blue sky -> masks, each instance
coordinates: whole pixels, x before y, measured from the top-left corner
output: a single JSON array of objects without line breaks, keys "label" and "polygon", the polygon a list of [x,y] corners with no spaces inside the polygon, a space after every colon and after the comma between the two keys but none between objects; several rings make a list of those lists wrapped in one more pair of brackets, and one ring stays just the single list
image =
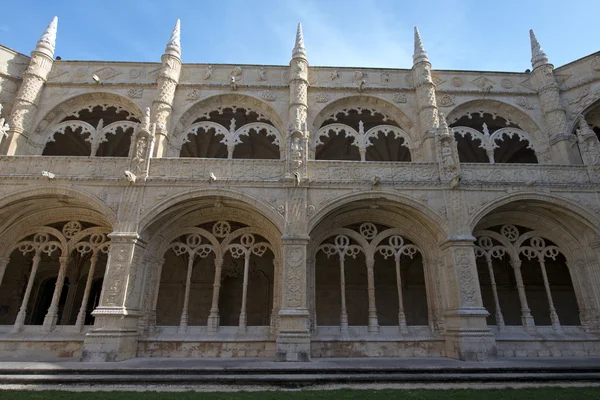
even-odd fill
[{"label": "blue sky", "polygon": [[3,17],[0,21],[0,43],[27,55],[53,16],[59,17],[56,55],[60,55],[64,60],[159,61],[176,19],[181,18],[183,61],[188,63],[287,64],[291,54],[297,22],[302,21],[310,65],[403,68],[411,68],[413,47],[413,26],[418,25],[434,69],[459,69],[521,72],[530,66],[530,50],[528,30],[533,28],[551,62],[559,66],[600,50],[600,0],[541,1],[535,0],[459,0],[436,1],[404,0],[296,0],[215,1],[197,0],[124,0],[118,1],[25,0],[17,2],[7,0],[2,7]]}]

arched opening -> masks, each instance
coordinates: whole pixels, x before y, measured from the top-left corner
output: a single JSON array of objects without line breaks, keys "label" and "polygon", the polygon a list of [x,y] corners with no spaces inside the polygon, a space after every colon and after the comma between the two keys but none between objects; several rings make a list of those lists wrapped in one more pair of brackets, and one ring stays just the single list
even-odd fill
[{"label": "arched opening", "polygon": [[272,309],[272,298],[274,275],[272,246],[261,235],[250,233],[251,227],[232,221],[221,220],[202,224],[188,229],[190,233],[179,236],[170,243],[164,257],[161,279],[158,290],[158,298],[156,311],[157,325],[169,325],[178,326],[180,332],[186,332],[188,326],[204,326],[218,322],[220,326],[235,326],[244,330],[249,326],[269,326]]},{"label": "arched opening", "polygon": [[591,255],[589,244],[596,236],[594,229],[578,215],[555,204],[529,199],[509,202],[495,208],[480,219],[474,231],[477,266],[484,306],[490,313],[488,324],[496,327],[498,332],[513,331],[517,327],[533,335],[548,331],[560,334],[571,334],[575,332],[583,332],[579,326],[591,323],[588,314],[590,309],[595,309],[593,288],[586,284],[589,278],[583,266]]},{"label": "arched opening", "polygon": [[430,261],[443,233],[440,227],[429,216],[405,204],[388,199],[365,196],[365,200],[354,196],[316,216],[311,231],[311,241],[308,248],[310,301],[309,306],[313,329],[312,353],[314,357],[332,357],[347,356],[346,350],[357,356],[414,356],[418,354],[410,351],[407,342],[427,340],[428,345],[418,355],[440,355],[443,350],[443,341],[436,339],[435,333],[443,316],[443,307],[440,301],[441,283],[436,278],[435,265]]},{"label": "arched opening", "polygon": [[450,125],[453,129],[460,161],[468,163],[539,163],[530,136],[515,123],[510,120],[496,114],[482,111],[477,113],[468,113],[458,118]]},{"label": "arched opening", "polygon": [[411,158],[408,134],[402,130],[399,124],[388,116],[374,110],[357,107],[337,111],[324,119],[314,137],[313,149],[317,160],[388,161],[410,162]]},{"label": "arched opening", "polygon": [[194,120],[192,124],[181,135],[182,145],[179,157],[214,158],[267,159],[281,159],[281,135],[270,120],[266,119],[264,115],[246,108],[231,106],[233,107],[220,107],[213,111],[207,112]]},{"label": "arched opening", "polygon": [[[211,196],[186,200],[167,208],[146,225],[145,231],[157,260],[155,267],[156,281],[145,291],[149,330],[159,333],[220,332],[228,334],[252,332],[258,335],[268,334],[273,326],[279,305],[279,292],[275,294],[279,272],[276,267],[279,257],[279,248],[273,245],[280,237],[277,228],[245,203],[225,197],[216,198]],[[160,238],[160,243],[153,245],[155,238]]]},{"label": "arched opening", "polygon": [[[427,325],[429,321],[425,280],[422,258],[417,247],[389,226],[367,222],[335,229],[317,248],[315,265],[316,287],[316,317],[320,325],[339,325],[342,331],[347,330],[349,326],[369,326],[373,331],[373,316],[377,317],[378,326],[399,326],[403,330],[408,325]],[[374,315],[372,308],[373,304],[381,304]]]},{"label": "arched opening", "polygon": [[120,106],[96,105],[72,112],[56,125],[45,131],[46,141],[42,155],[51,156],[85,156],[114,157],[127,157],[131,144],[131,136],[139,120]]},{"label": "arched opening", "polygon": [[[487,319],[490,323],[493,319],[502,328],[507,325],[544,326],[581,325],[575,292],[565,258],[560,252],[560,248],[550,241],[541,237],[539,232],[517,225],[503,225],[490,227],[478,232],[476,254],[481,261],[478,265],[478,272],[487,271],[482,280],[482,294],[486,308],[494,318]],[[505,267],[507,254],[512,271]],[[501,279],[496,281],[496,275]],[[516,293],[518,302],[514,299]]]},{"label": "arched opening", "polygon": [[84,277],[90,274],[97,278],[103,276],[110,244],[107,234],[112,231],[107,217],[90,206],[95,202],[77,194],[73,198],[65,193],[59,195],[33,191],[28,195],[14,196],[13,201],[5,200],[0,208],[0,243],[6,244],[0,251],[0,267],[4,272],[0,277],[0,325],[13,325],[12,332],[21,331],[25,325],[44,325],[44,332],[52,332],[56,325],[76,325],[73,333],[81,331],[85,323],[86,307],[92,286],[92,280],[87,281]]}]

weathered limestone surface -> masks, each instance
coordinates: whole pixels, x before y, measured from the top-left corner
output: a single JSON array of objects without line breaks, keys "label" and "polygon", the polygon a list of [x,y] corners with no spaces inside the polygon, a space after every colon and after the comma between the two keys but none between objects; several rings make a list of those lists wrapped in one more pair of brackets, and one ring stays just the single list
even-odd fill
[{"label": "weathered limestone surface", "polygon": [[600,355],[600,58],[596,53],[555,69],[531,31],[532,73],[509,73],[436,70],[416,29],[414,61],[410,69],[312,67],[299,24],[289,66],[184,64],[182,58],[180,21],[176,24],[160,63],[54,61],[57,20],[53,19],[29,57],[0,46],[0,254],[0,356],[73,358],[89,361],[113,361],[136,357],[261,357],[284,361],[306,361],[320,357],[441,357],[481,361],[495,358]]}]

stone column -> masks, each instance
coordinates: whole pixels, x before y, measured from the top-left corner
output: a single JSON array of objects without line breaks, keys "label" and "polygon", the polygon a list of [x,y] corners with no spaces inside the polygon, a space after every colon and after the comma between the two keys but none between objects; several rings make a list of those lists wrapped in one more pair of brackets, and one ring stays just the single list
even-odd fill
[{"label": "stone column", "polygon": [[272,304],[272,309],[270,318],[270,322],[271,332],[274,333],[276,332],[276,321],[280,306],[280,298],[281,290],[280,292],[281,281],[280,272],[281,274],[280,261],[276,256],[273,261],[274,275],[273,289]]},{"label": "stone column", "polygon": [[188,254],[189,256],[187,268],[186,281],[184,295],[184,301],[181,315],[180,320],[180,324],[177,332],[182,334],[187,332],[188,322],[188,312],[189,300],[191,285],[192,274],[193,270],[194,258],[195,255],[193,254]]},{"label": "stone column", "polygon": [[0,147],[0,154],[16,155],[21,154],[28,154],[28,141],[32,141],[33,125],[37,112],[38,106],[44,87],[53,65],[58,18],[54,17],[37,43],[36,48],[32,51],[29,66],[22,75],[22,81],[8,120],[9,127],[7,140],[3,141]]},{"label": "stone column", "polygon": [[249,265],[251,250],[247,249],[245,253],[244,260],[243,284],[242,293],[242,301],[240,313],[239,318],[239,332],[246,332],[247,328],[247,315],[246,311],[247,295],[248,283]]},{"label": "stone column", "polygon": [[515,275],[515,279],[519,297],[521,306],[522,320],[522,324],[526,330],[530,330],[535,326],[533,317],[532,316],[528,304],[524,285],[521,272],[521,260],[516,256],[514,256],[518,258],[511,260],[511,264]]},{"label": "stone column", "polygon": [[33,258],[32,268],[31,271],[21,305],[14,324],[12,331],[14,333],[20,332],[23,328],[26,316],[28,304],[40,261],[41,257],[38,250]]},{"label": "stone column", "polygon": [[348,333],[348,319],[346,301],[346,295],[345,272],[345,254],[339,254],[340,276],[340,293],[341,297],[340,319],[340,330],[342,334]]},{"label": "stone column", "polygon": [[154,151],[154,157],[163,157],[167,156],[168,146],[168,124],[172,112],[174,96],[180,77],[182,62],[181,57],[180,34],[180,20],[178,19],[162,58],[162,66],[157,79],[157,89],[155,97],[152,103],[152,116],[156,129],[155,133],[156,135]]},{"label": "stone column", "polygon": [[70,324],[71,316],[73,310],[75,299],[78,289],[79,283],[80,273],[82,266],[80,265],[74,265],[70,272],[68,276],[69,282],[65,304],[61,317],[59,324],[64,325]]},{"label": "stone column", "polygon": [[282,303],[279,315],[276,355],[278,361],[310,361],[310,346],[309,315],[307,307],[307,275],[306,271],[307,261],[307,245],[310,238],[306,235],[285,235],[283,239],[283,270],[282,293]]},{"label": "stone column", "polygon": [[309,134],[306,123],[307,113],[308,64],[301,25],[299,23],[290,66],[290,96],[288,129],[286,174],[289,178],[285,208],[285,229],[282,241],[281,307],[279,313],[278,329],[276,343],[276,360],[281,361],[310,361],[310,318],[307,305],[307,246],[309,239],[307,232],[307,202],[308,190],[306,186],[307,169],[308,139]]},{"label": "stone column", "polygon": [[536,89],[539,97],[549,138],[554,163],[561,164],[569,164],[580,163],[580,156],[575,150],[573,135],[568,130],[568,124],[566,112],[561,104],[559,87],[553,73],[554,66],[549,61],[541,46],[531,29],[530,34],[532,58],[531,61],[533,69],[531,73],[531,82]]},{"label": "stone column", "polygon": [[42,330],[44,332],[51,332],[55,327],[57,322],[58,316],[58,305],[62,292],[64,284],[65,276],[68,265],[70,261],[70,257],[66,256],[62,256],[58,258],[60,263],[59,271],[52,299],[51,304],[44,319]]},{"label": "stone column", "polygon": [[375,296],[374,271],[373,272],[375,259],[374,261],[373,255],[369,255],[366,260],[367,268],[368,292],[368,329],[370,333],[375,334],[379,332],[379,328]]},{"label": "stone column", "polygon": [[138,319],[141,315],[140,308],[142,277],[142,263],[145,246],[136,233],[128,232],[114,232],[108,235],[111,239],[111,243],[99,305],[93,312],[95,319],[94,327],[85,337],[82,357],[83,361],[118,361],[134,357],[137,351],[138,335]]},{"label": "stone column", "polygon": [[213,289],[212,302],[210,312],[207,323],[207,329],[209,333],[216,333],[218,330],[220,320],[219,315],[219,296],[221,284],[221,275],[223,260],[223,255],[218,255],[215,259],[215,274],[214,278]]},{"label": "stone column", "polygon": [[[147,313],[147,329],[149,333],[153,332],[156,326],[156,311],[159,291],[162,274],[162,269],[164,268],[165,260],[164,256],[162,256],[154,261],[154,268],[158,269],[153,273],[153,281],[149,282],[151,288],[148,301],[152,303]],[[157,268],[160,264],[160,269]]]},{"label": "stone column", "polygon": [[491,283],[496,311],[495,315],[496,323],[498,330],[504,330],[505,326],[503,316],[501,311],[495,278],[493,267],[493,263],[491,257],[488,255],[485,256]]},{"label": "stone column", "polygon": [[556,310],[553,301],[546,270],[545,266],[545,262],[543,258],[540,258],[540,265],[545,289],[549,306],[550,317],[552,325],[554,330],[558,332],[562,332],[562,330]]},{"label": "stone column", "polygon": [[444,291],[446,308],[445,313],[445,329],[444,336],[446,340],[447,352],[448,357],[469,361],[481,361],[497,358],[497,352],[495,339],[490,329],[487,325],[486,318],[489,314],[483,306],[477,272],[474,249],[475,238],[469,235],[451,236],[440,248],[444,253],[445,264],[443,273],[440,279],[446,287]]},{"label": "stone column", "polygon": [[90,293],[98,257],[97,251],[94,251],[90,259],[90,265],[86,282],[84,293],[79,311],[77,318],[76,323],[77,330],[81,332],[85,323],[85,317]]},{"label": "stone column", "polygon": [[406,333],[407,329],[406,318],[404,310],[403,299],[402,287],[401,272],[401,263],[400,265],[401,257],[401,253],[397,252],[395,255],[395,264],[398,298],[398,302],[399,306],[398,317],[399,329],[401,333]]},{"label": "stone column", "polygon": [[417,97],[418,113],[423,141],[422,147],[423,151],[424,162],[435,162],[436,158],[435,135],[438,124],[438,110],[436,100],[435,84],[433,82],[431,74],[431,66],[418,30],[415,26],[414,37],[414,49],[412,75]]}]

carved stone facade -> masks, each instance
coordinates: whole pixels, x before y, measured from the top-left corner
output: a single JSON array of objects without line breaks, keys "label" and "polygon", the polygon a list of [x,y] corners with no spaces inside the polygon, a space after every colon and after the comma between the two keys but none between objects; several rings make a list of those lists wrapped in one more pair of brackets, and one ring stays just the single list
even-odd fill
[{"label": "carved stone facade", "polygon": [[532,32],[532,72],[514,73],[434,70],[417,29],[412,69],[378,69],[311,67],[300,25],[288,67],[182,64],[179,20],[159,63],[73,62],[53,59],[58,20],[54,18],[29,58],[0,46],[0,282],[0,355],[80,358],[87,361],[118,360],[143,356],[200,357],[267,357],[282,361],[308,361],[316,357],[439,356],[481,361],[498,357],[600,355],[600,72],[597,54],[554,69]]}]

